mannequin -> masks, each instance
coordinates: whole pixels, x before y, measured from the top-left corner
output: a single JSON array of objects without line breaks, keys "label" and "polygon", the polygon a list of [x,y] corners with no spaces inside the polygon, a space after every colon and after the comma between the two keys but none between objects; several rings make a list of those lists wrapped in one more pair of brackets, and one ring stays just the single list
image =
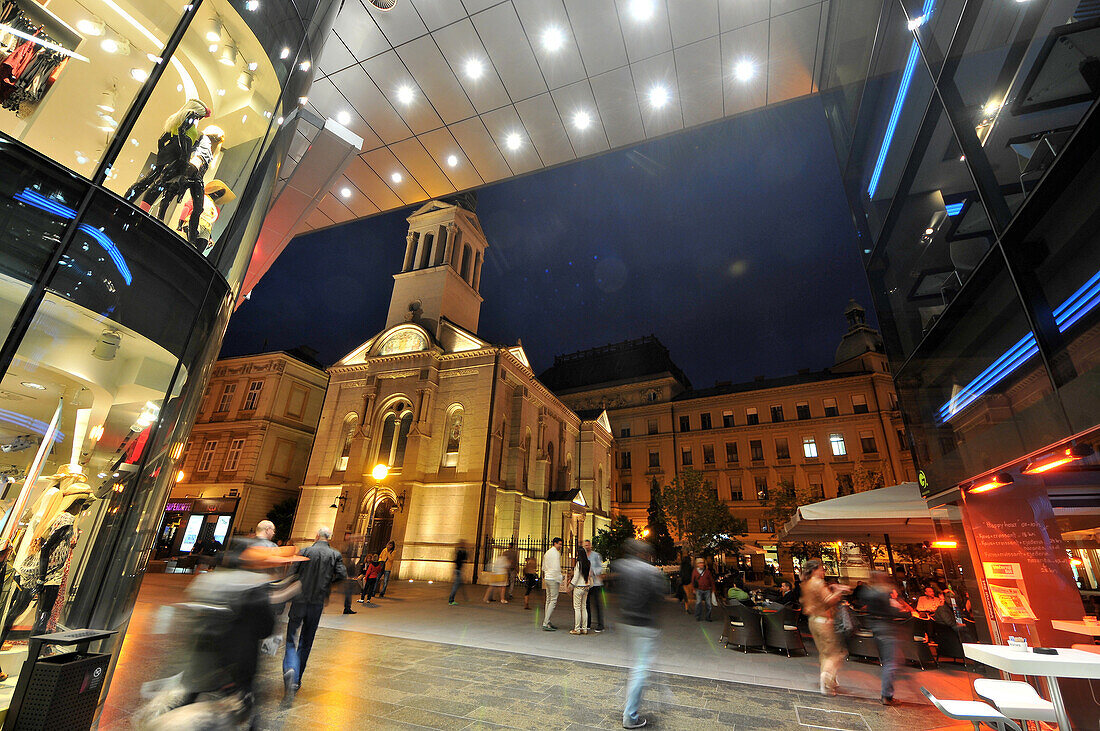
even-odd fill
[{"label": "mannequin", "polygon": [[205,203],[204,178],[216,156],[220,153],[225,137],[223,130],[215,125],[208,125],[203,130],[179,176],[167,184],[158,213],[158,218],[164,220],[168,207],[173,200],[180,201],[185,190],[190,192],[193,203],[188,226],[188,241],[195,245],[198,239],[198,227]]},{"label": "mannequin", "polygon": [[[189,241],[206,256],[213,250],[212,229],[220,214],[221,206],[235,199],[236,195],[232,192],[224,182],[215,179],[204,186],[205,200],[200,215],[196,239]],[[193,199],[189,198],[185,201],[176,230],[183,231],[189,224],[189,220],[193,213],[195,204]]]},{"label": "mannequin", "polygon": [[148,213],[159,195],[164,193],[165,186],[181,174],[199,136],[196,124],[198,120],[210,116],[211,111],[207,105],[198,99],[189,99],[182,108],[166,120],[163,133],[159,139],[155,166],[139,178],[126,193],[124,197],[131,202],[142,195],[141,208]]}]

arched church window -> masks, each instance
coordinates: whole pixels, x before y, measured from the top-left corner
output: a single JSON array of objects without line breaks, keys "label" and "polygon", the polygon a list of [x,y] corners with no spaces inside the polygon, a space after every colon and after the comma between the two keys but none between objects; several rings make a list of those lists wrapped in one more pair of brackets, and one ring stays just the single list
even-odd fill
[{"label": "arched church window", "polygon": [[472,261],[472,250],[469,244],[466,244],[463,249],[460,271],[460,275],[465,281],[470,282],[470,272]]},{"label": "arched church window", "polygon": [[389,467],[399,469],[403,463],[408,434],[412,424],[412,411],[408,404],[403,402],[399,402],[385,412],[382,421],[382,429],[376,458],[378,463],[385,463]]},{"label": "arched church window", "polygon": [[446,429],[444,435],[444,452],[442,462],[442,467],[456,467],[458,462],[459,448],[462,434],[463,422],[463,407],[456,405],[450,408],[447,414]]},{"label": "arched church window", "polygon": [[351,447],[358,420],[358,415],[354,413],[350,413],[345,416],[342,424],[341,433],[341,449],[334,468],[334,472],[341,472],[346,471],[349,460]]},{"label": "arched church window", "polygon": [[554,456],[553,443],[548,443],[546,448],[548,463],[547,467],[548,473],[548,491],[552,492],[555,488]]},{"label": "arched church window", "polygon": [[531,432],[529,428],[525,430],[525,436],[523,446],[522,482],[522,486],[526,490],[529,483],[529,473],[531,453]]}]

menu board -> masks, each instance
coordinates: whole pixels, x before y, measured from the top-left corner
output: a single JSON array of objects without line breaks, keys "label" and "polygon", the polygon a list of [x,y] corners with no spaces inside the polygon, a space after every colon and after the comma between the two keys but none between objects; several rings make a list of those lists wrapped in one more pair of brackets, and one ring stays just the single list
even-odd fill
[{"label": "menu board", "polygon": [[989,584],[988,587],[999,621],[1007,623],[1029,622],[1034,621],[1038,618],[1032,610],[1025,594],[1017,588]]}]

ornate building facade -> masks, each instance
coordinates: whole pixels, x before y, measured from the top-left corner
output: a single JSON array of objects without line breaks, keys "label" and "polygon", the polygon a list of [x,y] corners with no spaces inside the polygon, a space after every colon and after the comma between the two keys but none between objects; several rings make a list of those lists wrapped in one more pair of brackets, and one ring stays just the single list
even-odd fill
[{"label": "ornate building facade", "polygon": [[[396,276],[385,328],[329,369],[330,380],[293,530],[294,540],[309,540],[319,525],[332,525],[336,543],[364,544],[373,553],[393,539],[398,547],[396,570],[402,579],[449,579],[455,546],[460,543],[472,551],[466,579],[476,579],[479,566],[512,542],[542,542],[559,535],[570,545],[609,523],[613,458],[612,429],[603,410],[577,412],[567,406],[535,377],[521,344],[501,347],[477,336],[481,301],[479,288],[487,241],[468,198],[456,202],[430,201],[411,215],[402,270]],[[386,478],[376,481],[372,472],[379,463],[389,468]]]}]

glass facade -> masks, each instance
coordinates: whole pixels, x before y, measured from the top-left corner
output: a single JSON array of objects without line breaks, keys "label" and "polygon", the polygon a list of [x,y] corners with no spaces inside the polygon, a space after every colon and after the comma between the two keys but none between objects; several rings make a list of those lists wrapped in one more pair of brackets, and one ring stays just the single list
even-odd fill
[{"label": "glass facade", "polygon": [[1100,91],[1099,62],[1082,51],[1100,26],[1100,13],[1088,2],[1048,0],[1008,3],[983,0],[872,0],[832,4],[822,74],[823,98],[879,319],[919,464],[927,476],[930,495],[1094,429],[1100,421],[1096,348],[1100,278],[1100,234],[1095,222],[1100,212],[1100,121],[1094,103]]},{"label": "glass facade", "polygon": [[85,627],[120,630],[100,651],[118,650],[183,447],[235,301],[292,132],[290,123],[311,82],[311,66],[337,3],[302,0],[202,0],[186,4],[154,0],[54,0],[47,7],[32,0],[7,0],[0,11],[0,221],[0,317],[9,330],[0,353],[0,510],[0,555],[6,557],[0,596],[0,669],[12,676],[0,685],[0,716],[9,704],[31,633]]}]

